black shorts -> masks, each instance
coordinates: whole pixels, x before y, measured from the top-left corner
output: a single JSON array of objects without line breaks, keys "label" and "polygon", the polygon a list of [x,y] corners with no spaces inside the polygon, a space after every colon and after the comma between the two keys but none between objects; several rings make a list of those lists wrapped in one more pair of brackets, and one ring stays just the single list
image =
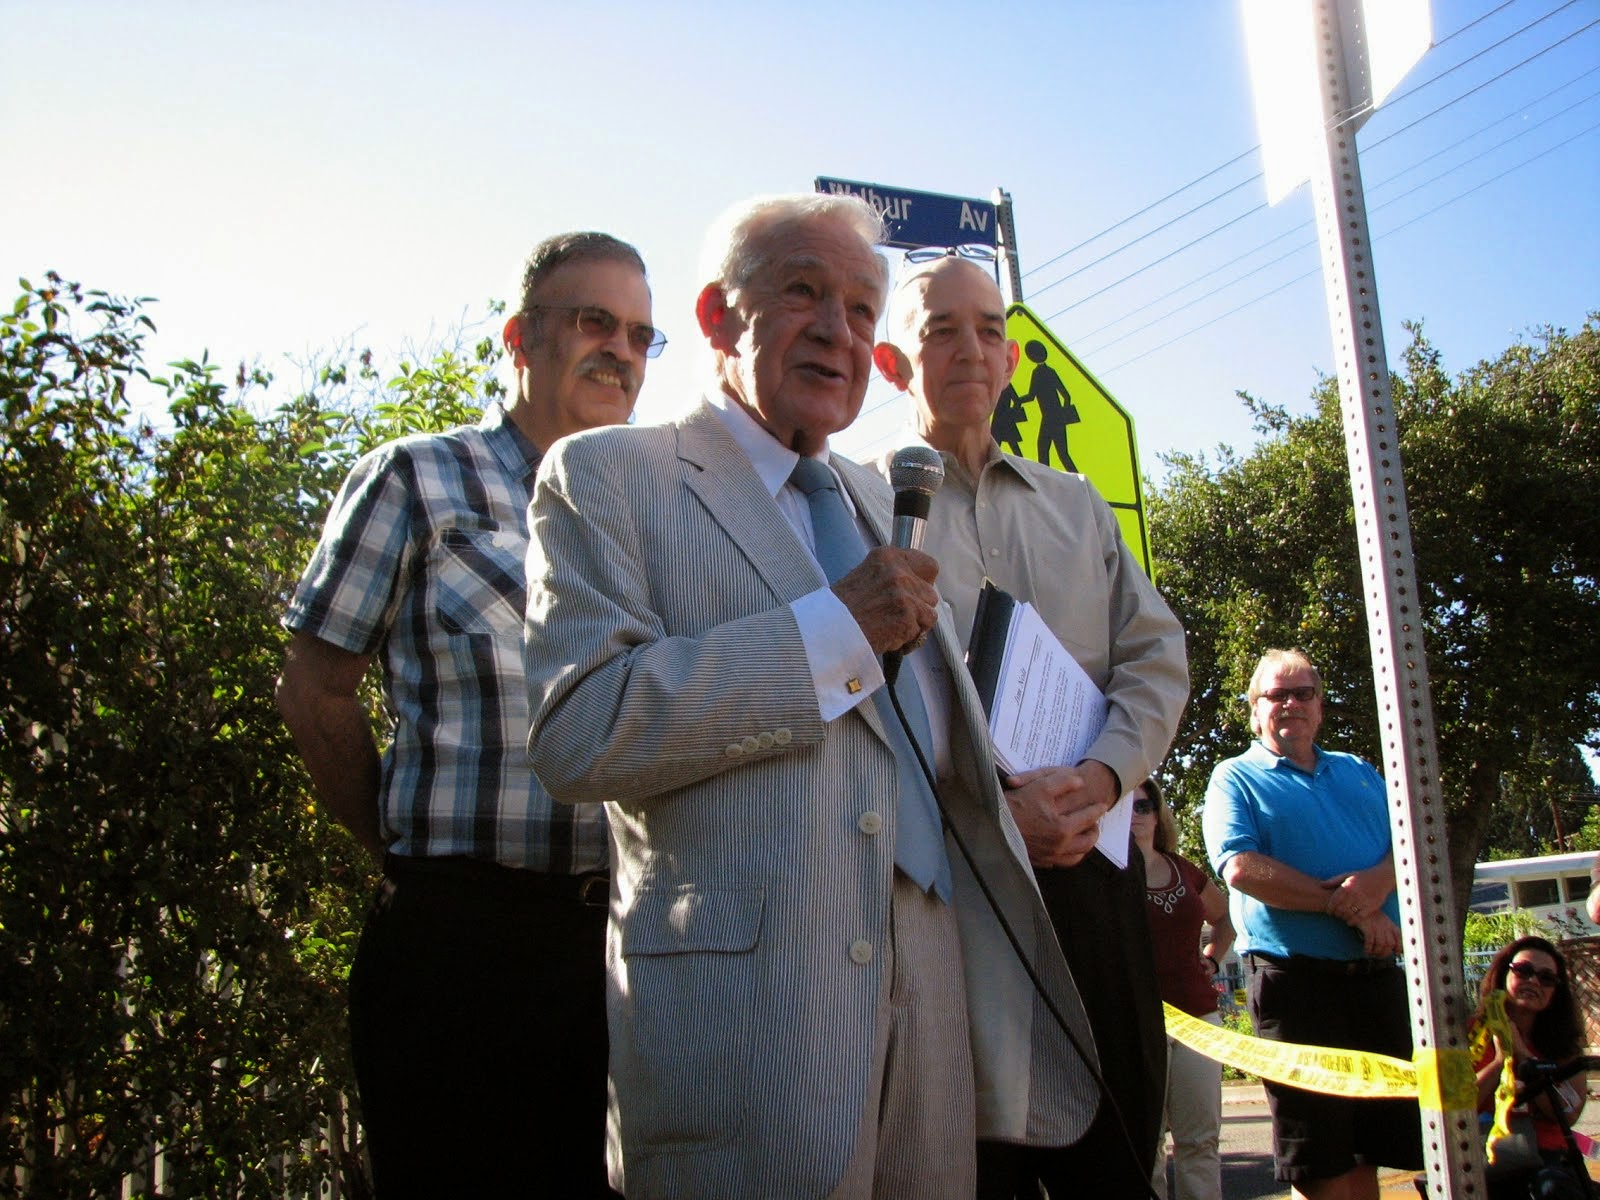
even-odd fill
[{"label": "black shorts", "polygon": [[[1342,974],[1334,965],[1270,964],[1252,954],[1248,978],[1248,1005],[1258,1036],[1277,1041],[1371,1051],[1411,1062],[1412,1048],[1404,971],[1394,966],[1367,974]],[[1276,1179],[1289,1183],[1335,1178],[1360,1165],[1419,1170],[1423,1165],[1419,1108],[1416,1099],[1379,1100],[1340,1098],[1266,1081],[1265,1085],[1273,1120]]]}]

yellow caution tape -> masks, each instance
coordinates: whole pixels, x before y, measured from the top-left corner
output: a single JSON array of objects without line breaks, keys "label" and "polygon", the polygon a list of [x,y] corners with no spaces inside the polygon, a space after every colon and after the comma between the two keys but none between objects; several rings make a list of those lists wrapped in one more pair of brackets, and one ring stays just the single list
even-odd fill
[{"label": "yellow caution tape", "polygon": [[1417,1071],[1418,1100],[1421,1108],[1434,1112],[1472,1110],[1476,1108],[1477,1099],[1476,1078],[1473,1069],[1473,1056],[1466,1049],[1417,1048],[1413,1060]]},{"label": "yellow caution tape", "polygon": [[[1487,1056],[1492,1050],[1491,1037],[1498,1037],[1502,1046],[1511,1046],[1514,1034],[1505,1007],[1506,994],[1502,989],[1490,993],[1485,1003],[1485,1021],[1471,1033],[1471,1055],[1474,1062]],[[1508,1053],[1504,1055],[1501,1076],[1496,1089],[1492,1125],[1485,1138],[1490,1162],[1494,1161],[1496,1148],[1500,1140],[1510,1136],[1509,1113],[1514,1100],[1515,1082],[1513,1056]]]},{"label": "yellow caution tape", "polygon": [[1315,1092],[1353,1098],[1399,1098],[1420,1097],[1429,1108],[1469,1109],[1475,1106],[1475,1083],[1470,1058],[1465,1051],[1427,1049],[1417,1052],[1415,1063],[1373,1052],[1279,1042],[1246,1035],[1200,1020],[1164,1002],[1166,1032],[1177,1041],[1200,1054],[1261,1078]]}]

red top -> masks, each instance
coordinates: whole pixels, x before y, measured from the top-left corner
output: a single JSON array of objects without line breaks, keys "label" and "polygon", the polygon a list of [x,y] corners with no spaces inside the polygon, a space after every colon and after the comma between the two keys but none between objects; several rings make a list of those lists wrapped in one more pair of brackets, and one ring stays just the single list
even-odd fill
[{"label": "red top", "polygon": [[1178,856],[1166,853],[1162,855],[1173,868],[1171,884],[1164,888],[1147,887],[1147,915],[1151,929],[1160,998],[1188,1014],[1201,1018],[1217,1011],[1218,999],[1210,967],[1200,955],[1200,937],[1205,918],[1201,894],[1209,880],[1196,865]]}]

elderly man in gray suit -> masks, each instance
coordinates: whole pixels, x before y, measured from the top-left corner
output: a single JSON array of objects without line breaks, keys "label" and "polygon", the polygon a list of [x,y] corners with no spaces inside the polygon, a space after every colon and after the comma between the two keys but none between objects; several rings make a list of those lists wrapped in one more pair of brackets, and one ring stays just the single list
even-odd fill
[{"label": "elderly man in gray suit", "polygon": [[[1094,1055],[1082,1009],[998,786],[982,716],[927,555],[887,546],[891,495],[874,474],[827,451],[827,437],[854,421],[864,397],[887,282],[878,215],[851,197],[806,195],[762,198],[734,208],[713,231],[696,313],[716,370],[699,408],[673,424],[581,434],[559,443],[543,461],[532,506],[527,643],[534,770],[557,801],[608,803],[614,864],[609,948],[612,1099],[609,1146],[612,1183],[632,1198],[971,1198],[974,1135],[1054,1145],[1080,1135],[1096,1107],[1083,1059]],[[1060,1020],[1051,1017],[979,890],[967,852],[1033,965]],[[905,652],[905,668],[886,684],[884,652]],[[915,762],[918,747],[936,772],[936,796]],[[1076,835],[1080,855],[1093,848],[1090,823]]]}]

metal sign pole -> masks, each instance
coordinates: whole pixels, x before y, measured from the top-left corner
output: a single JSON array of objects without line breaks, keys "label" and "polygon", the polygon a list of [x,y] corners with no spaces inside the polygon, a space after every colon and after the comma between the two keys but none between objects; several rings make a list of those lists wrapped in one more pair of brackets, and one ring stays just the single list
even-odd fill
[{"label": "metal sign pole", "polygon": [[1016,237],[1011,197],[1004,189],[996,188],[992,196],[996,212],[996,220],[1000,254],[1005,262],[1010,294],[1007,300],[1008,305],[1023,303],[1022,279],[1017,251]]},{"label": "metal sign pole", "polygon": [[1313,156],[1312,182],[1345,429],[1393,834],[1393,854],[1402,918],[1430,1197],[1461,1198],[1485,1195],[1474,1077],[1464,1035],[1466,1010],[1437,761],[1435,732],[1401,460],[1373,270],[1368,224],[1355,138],[1347,54],[1362,44],[1356,0],[1315,0],[1314,17],[1317,74],[1326,153]]}]

